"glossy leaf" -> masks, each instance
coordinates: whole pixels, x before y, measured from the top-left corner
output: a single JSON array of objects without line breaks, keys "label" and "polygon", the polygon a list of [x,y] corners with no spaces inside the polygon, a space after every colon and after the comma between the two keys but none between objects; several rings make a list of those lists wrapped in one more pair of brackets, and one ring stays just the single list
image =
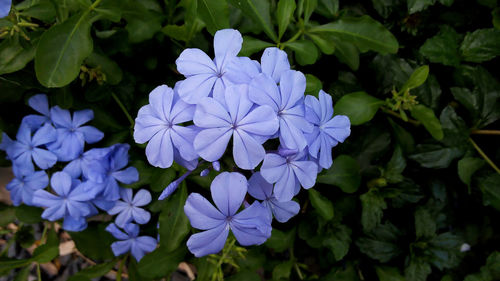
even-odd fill
[{"label": "glossy leaf", "polygon": [[329,220],[333,219],[334,215],[334,210],[332,202],[322,195],[317,191],[314,189],[309,189],[308,192],[309,196],[309,200],[310,200],[312,205],[315,209],[318,214],[322,216],[325,220]]},{"label": "glossy leaf", "polygon": [[278,39],[282,39],[281,38],[287,29],[288,26],[290,22],[293,17],[293,14],[296,8],[296,5],[295,0],[281,0],[278,2],[277,9],[277,14],[278,28],[279,30],[278,35]]},{"label": "glossy leaf", "polygon": [[335,104],[334,109],[335,114],[340,115],[347,115],[350,120],[352,125],[359,125],[367,122],[371,120],[374,116],[378,110],[380,106],[384,104],[384,101],[376,98],[364,92],[354,92],[356,93],[351,93],[344,96]]},{"label": "glossy leaf", "polygon": [[166,252],[171,252],[177,248],[188,234],[190,229],[189,221],[183,210],[184,205],[187,198],[187,191],[184,183],[183,186],[175,192],[172,196],[167,199],[163,208],[160,214],[159,221],[160,229],[159,227],[160,240],[160,244]]},{"label": "glossy leaf", "polygon": [[244,14],[248,16],[256,23],[260,26],[269,38],[275,42],[277,41],[277,37],[272,24],[270,15],[270,11],[269,2],[266,0],[228,0],[232,5],[240,9]]},{"label": "glossy leaf", "polygon": [[487,29],[479,29],[473,32],[466,35],[460,47],[460,49],[462,56],[465,61],[474,62],[478,63],[490,60],[494,58],[500,54],[500,30],[493,28]]},{"label": "glossy leaf", "polygon": [[289,48],[295,52],[295,57],[297,61],[300,65],[307,65],[315,63],[317,60],[319,55],[318,51],[316,47],[312,42],[305,40],[301,40],[293,42],[287,43],[284,45]]},{"label": "glossy leaf", "polygon": [[429,66],[425,65],[414,70],[414,71],[410,77],[405,83],[400,91],[403,92],[407,90],[411,90],[418,87],[424,83],[427,79],[429,72]]},{"label": "glossy leaf", "polygon": [[360,169],[358,164],[356,160],[351,157],[347,155],[340,155],[334,160],[331,168],[320,174],[317,178],[317,182],[337,186],[341,188],[343,192],[349,193],[353,193],[357,191],[361,183]]},{"label": "glossy leaf", "polygon": [[429,108],[423,105],[415,105],[410,111],[412,116],[417,120],[421,122],[429,133],[437,140],[443,139],[443,130],[440,122],[435,115],[433,111]]},{"label": "glossy leaf", "polygon": [[228,6],[226,0],[198,0],[198,12],[201,18],[207,26],[207,30],[214,35],[217,30],[224,29],[229,27],[229,15]]}]

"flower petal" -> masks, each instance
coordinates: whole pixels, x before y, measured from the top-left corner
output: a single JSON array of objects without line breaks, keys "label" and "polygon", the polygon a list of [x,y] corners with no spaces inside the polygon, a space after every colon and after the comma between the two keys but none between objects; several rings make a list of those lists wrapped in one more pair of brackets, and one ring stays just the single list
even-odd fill
[{"label": "flower petal", "polygon": [[281,74],[285,71],[290,69],[290,65],[287,57],[287,53],[275,47],[265,48],[261,58],[261,63],[262,73],[264,73],[271,77],[277,84],[280,80]]},{"label": "flower petal", "polygon": [[264,158],[263,164],[260,171],[262,176],[266,181],[270,183],[274,183],[278,181],[286,171],[288,168],[286,164],[286,158],[282,157],[275,153],[267,153]]},{"label": "flower petal", "polygon": [[256,199],[261,200],[265,200],[271,197],[273,188],[273,185],[267,182],[262,176],[260,172],[257,172],[252,175],[248,181],[248,193],[253,197]]},{"label": "flower petal", "polygon": [[241,121],[238,122],[238,128],[247,132],[258,135],[267,136],[272,136],[278,131],[279,127],[279,121],[275,112],[268,106],[258,106],[244,117]]},{"label": "flower petal", "polygon": [[135,207],[131,209],[133,220],[139,224],[143,224],[148,223],[151,217],[151,214],[145,210],[141,208],[139,208]]},{"label": "flower petal", "polygon": [[212,74],[216,72],[216,67],[212,60],[202,50],[194,48],[189,48],[184,50],[176,61],[177,69],[180,73],[187,77],[195,75],[204,74]]},{"label": "flower petal", "polygon": [[92,126],[83,126],[79,128],[78,127],[77,131],[82,133],[86,142],[90,144],[95,143],[99,141],[104,137],[104,133]]},{"label": "flower petal", "polygon": [[226,217],[219,211],[206,199],[198,193],[192,193],[188,197],[184,206],[184,211],[186,215],[189,219],[192,227],[195,228],[205,230],[211,229],[217,227],[221,224],[225,223]]},{"label": "flower petal", "polygon": [[237,55],[241,49],[243,41],[243,39],[239,31],[232,29],[224,29],[216,32],[214,36],[214,46],[215,60],[218,70],[224,69],[226,64],[230,62]]},{"label": "flower petal", "polygon": [[228,127],[232,124],[232,120],[229,114],[225,108],[218,102],[212,98],[204,98],[197,104],[195,113],[193,119],[195,125],[201,128],[207,128]]},{"label": "flower petal", "polygon": [[144,206],[150,203],[152,199],[149,191],[144,189],[140,189],[135,195],[132,201],[132,204],[135,206]]},{"label": "flower petal", "polygon": [[273,79],[265,74],[263,73],[258,75],[250,82],[249,87],[249,97],[251,101],[259,105],[268,105],[276,112],[280,111],[281,107],[281,95],[278,87]]},{"label": "flower petal", "polygon": [[83,110],[76,111],[73,113],[73,117],[72,124],[73,128],[77,128],[93,119],[94,118],[94,114],[92,110],[88,109]]},{"label": "flower petal", "polygon": [[253,169],[263,160],[265,155],[265,151],[262,145],[258,142],[250,135],[243,130],[236,129],[238,130],[234,130],[233,137],[233,154],[234,160],[237,166],[243,169],[249,170]]},{"label": "flower petal", "polygon": [[38,94],[33,96],[28,100],[28,105],[35,110],[40,113],[46,116],[50,114],[48,101],[47,96],[48,95],[42,94]]},{"label": "flower petal", "polygon": [[187,246],[191,253],[193,253],[196,257],[200,257],[211,254],[215,254],[219,252],[223,249],[225,243],[229,232],[229,227],[225,224],[221,224],[215,228],[194,234],[189,238],[187,242]]},{"label": "flower petal", "polygon": [[271,235],[272,228],[267,209],[258,202],[254,202],[252,205],[236,215],[234,217],[230,224],[233,233],[239,243],[244,246],[255,245],[259,245],[265,242]]},{"label": "flower petal", "polygon": [[125,184],[130,184],[138,181],[139,179],[139,174],[136,168],[132,166],[122,170],[114,172],[113,173],[113,177],[118,181]]},{"label": "flower petal", "polygon": [[215,83],[218,79],[214,72],[210,74],[201,74],[188,77],[184,80],[179,83],[178,90],[179,95],[184,102],[191,104],[198,104],[201,99],[210,96]]},{"label": "flower petal", "polygon": [[56,126],[56,128],[64,128],[71,129],[72,127],[72,122],[71,115],[69,111],[69,110],[62,109],[58,106],[55,106],[50,109],[50,115],[53,122]]},{"label": "flower petal", "polygon": [[224,153],[226,149],[230,139],[232,135],[233,130],[227,127],[226,128],[220,127],[222,128],[215,128],[207,129],[200,131],[194,140],[194,147],[197,153],[204,159],[211,162],[220,159]]},{"label": "flower petal", "polygon": [[233,216],[237,212],[241,205],[247,192],[247,181],[245,177],[241,174],[236,172],[228,173],[230,172],[223,172],[214,178],[211,184],[211,194],[215,204],[222,214],[226,216]]},{"label": "flower petal", "polygon": [[306,81],[305,76],[300,71],[289,70],[282,73],[280,80],[280,89],[282,100],[281,109],[285,109],[293,107],[300,100],[304,98],[304,94],[306,85]]},{"label": "flower petal", "polygon": [[154,135],[149,142],[146,148],[146,155],[149,162],[152,166],[163,168],[167,168],[171,166],[173,161],[174,153],[172,144],[170,136],[170,130],[163,130]]},{"label": "flower petal", "polygon": [[271,199],[270,201],[270,205],[273,213],[277,221],[282,223],[286,222],[292,217],[296,215],[297,215],[300,210],[300,206],[297,202],[293,201],[281,202],[275,199]]}]

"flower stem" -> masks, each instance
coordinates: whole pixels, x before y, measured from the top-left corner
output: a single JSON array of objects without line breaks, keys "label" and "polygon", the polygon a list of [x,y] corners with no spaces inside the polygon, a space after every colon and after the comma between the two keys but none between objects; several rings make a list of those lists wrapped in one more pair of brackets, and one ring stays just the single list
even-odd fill
[{"label": "flower stem", "polygon": [[495,164],[482,150],[470,137],[469,140],[472,144],[474,147],[486,162],[499,174],[500,174],[500,170]]},{"label": "flower stem", "polygon": [[412,124],[416,126],[420,126],[422,124],[419,121],[408,118],[408,121],[403,120],[403,118],[396,112],[387,108],[383,107],[379,108],[385,113],[389,114],[390,115],[398,118],[404,121]]},{"label": "flower stem", "polygon": [[41,275],[40,264],[38,263],[36,263],[37,271],[37,275],[38,281],[42,281]]},{"label": "flower stem", "polygon": [[488,135],[500,135],[500,130],[473,130],[469,133],[473,134]]},{"label": "flower stem", "polygon": [[113,98],[119,106],[123,112],[126,116],[132,127],[134,126],[134,121],[133,119],[123,104],[116,95],[115,93],[111,92],[111,94]]},{"label": "flower stem", "polygon": [[122,279],[122,275],[123,267],[129,255],[128,254],[121,260],[118,271],[116,275],[116,281],[121,281]]}]

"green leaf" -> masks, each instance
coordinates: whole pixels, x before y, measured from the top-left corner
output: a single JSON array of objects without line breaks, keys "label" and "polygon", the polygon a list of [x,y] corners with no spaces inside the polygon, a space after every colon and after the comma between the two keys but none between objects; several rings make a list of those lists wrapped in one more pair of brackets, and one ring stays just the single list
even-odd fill
[{"label": "green leaf", "polygon": [[316,45],[324,54],[328,54],[329,55],[334,53],[335,49],[335,44],[333,39],[332,36],[323,35],[321,34],[314,34],[310,33],[306,35],[316,44]]},{"label": "green leaf", "polygon": [[390,123],[393,130],[394,136],[396,139],[399,145],[403,150],[406,153],[410,153],[414,151],[415,147],[415,142],[412,135],[410,133],[400,126],[390,118],[388,118],[389,123]]},{"label": "green leaf", "polygon": [[277,229],[273,229],[272,232],[271,236],[265,243],[265,245],[269,248],[273,249],[274,251],[279,253],[291,248],[293,246],[296,234],[296,230],[294,227],[293,229],[285,232],[286,231],[281,231]]},{"label": "green leaf", "polygon": [[268,37],[275,42],[279,41],[278,40],[272,25],[270,13],[270,3],[266,0],[228,0],[232,5],[238,8],[245,14],[249,17],[256,23],[260,25]]},{"label": "green leaf", "polygon": [[170,252],[178,247],[189,232],[190,228],[189,222],[187,217],[184,213],[184,205],[187,198],[187,189],[185,183],[183,183],[181,188],[177,190],[174,194],[167,199],[163,208],[160,214],[159,221],[160,226],[159,229],[161,247],[163,247],[165,251]]},{"label": "green leaf", "polygon": [[[164,247],[160,247],[150,253],[145,255],[138,264],[138,271],[141,276],[151,279],[155,279],[159,278],[166,277],[170,274],[176,270],[180,262],[183,261],[184,257],[186,254],[186,247],[182,245],[173,251],[167,251]],[[179,245],[177,243],[174,247]]]},{"label": "green leaf", "polygon": [[458,66],[461,60],[459,51],[458,50],[461,37],[453,28],[447,26],[443,26],[440,32],[435,36],[426,40],[419,50],[422,55],[427,58],[432,62],[452,66]]},{"label": "green leaf", "polygon": [[151,184],[150,182],[151,189],[152,191],[159,192],[163,191],[175,178],[176,177],[176,173],[174,169],[163,169],[155,168],[151,178]]},{"label": "green leaf", "polygon": [[376,266],[375,268],[379,281],[406,281],[404,277],[401,274],[398,268],[393,267],[381,266]]},{"label": "green leaf", "polygon": [[417,120],[421,122],[430,134],[437,140],[442,140],[444,135],[442,127],[440,122],[435,115],[432,109],[420,104],[413,107],[410,111],[412,116]]},{"label": "green leaf", "polygon": [[496,7],[491,13],[492,17],[492,21],[493,25],[496,29],[500,29],[500,8]]},{"label": "green leaf", "polygon": [[334,211],[332,202],[327,198],[323,196],[317,191],[313,189],[308,189],[309,198],[313,207],[315,208],[316,212],[326,220],[330,220],[333,219],[334,215]]},{"label": "green leaf", "polygon": [[73,81],[78,75],[80,71],[80,67],[84,59],[88,57],[92,52],[93,46],[92,39],[90,35],[91,22],[89,19],[89,10],[75,15],[63,23],[53,26],[43,34],[38,45],[35,56],[35,69],[37,78],[42,85],[46,87],[61,87],[66,85]]},{"label": "green leaf", "polygon": [[387,205],[384,199],[379,193],[376,188],[373,188],[368,191],[360,196],[360,198],[362,205],[361,224],[362,222],[363,230],[366,232],[370,231],[379,225],[381,222],[383,214],[383,210],[387,208]]},{"label": "green leaf", "polygon": [[313,64],[317,61],[319,54],[317,49],[315,45],[311,41],[303,40],[299,40],[297,41],[284,44],[285,46],[289,48],[295,52],[295,57],[297,61],[300,65],[306,65]]},{"label": "green leaf", "polygon": [[495,251],[491,253],[487,259],[486,264],[482,266],[479,273],[467,275],[467,276],[464,281],[491,281],[496,280],[500,278],[500,252],[496,251]]},{"label": "green leaf", "polygon": [[389,223],[385,223],[380,225],[369,232],[367,236],[359,238],[356,243],[362,253],[375,260],[385,263],[399,255],[401,251],[398,246],[398,239],[401,233],[393,224]]},{"label": "green leaf", "polygon": [[254,38],[249,36],[243,36],[243,43],[242,48],[239,54],[241,56],[249,56],[257,52],[269,47],[273,47],[275,45],[274,44],[257,39]]},{"label": "green leaf", "polygon": [[427,79],[429,72],[429,66],[425,65],[414,70],[414,71],[410,77],[403,86],[400,92],[405,92],[406,90],[410,90],[418,87],[423,84],[424,84]]},{"label": "green leaf", "polygon": [[363,52],[367,50],[372,50],[381,53],[396,53],[399,47],[399,45],[395,37],[379,22],[374,20],[368,16],[364,16],[360,17],[344,17],[335,22],[313,27],[308,31],[314,33],[321,33],[325,32],[334,35],[340,39],[355,45]]},{"label": "green leaf", "polygon": [[484,166],[485,162],[483,159],[472,157],[465,157],[458,161],[458,174],[461,181],[467,185],[470,186],[472,177],[473,174],[482,167]]},{"label": "green leaf", "polygon": [[29,281],[30,272],[31,270],[31,266],[27,266],[17,272],[15,277],[14,281]]},{"label": "green leaf", "polygon": [[490,205],[500,211],[500,185],[497,184],[500,182],[500,174],[494,173],[496,174],[492,174],[485,176],[483,176],[478,179],[478,185],[483,194],[483,203],[486,207]]},{"label": "green leaf", "polygon": [[365,92],[356,92],[345,95],[336,103],[334,107],[334,111],[336,115],[347,115],[349,118],[352,125],[359,125],[367,122],[371,120],[374,116],[378,110],[380,106],[385,102],[370,95]]},{"label": "green leaf", "polygon": [[16,218],[16,210],[14,207],[10,206],[4,206],[0,205],[0,227],[4,227],[15,220]]},{"label": "green leaf", "polygon": [[152,38],[156,32],[161,31],[162,15],[157,12],[150,10],[144,5],[145,1],[138,2],[133,0],[123,0],[122,7],[123,7],[122,16],[127,22],[126,29],[129,35],[129,41],[132,43],[138,43]]},{"label": "green leaf", "polygon": [[339,0],[320,0],[320,7],[322,8],[324,7],[330,16],[334,16],[338,13],[339,7]]},{"label": "green leaf", "polygon": [[431,272],[432,271],[430,265],[426,262],[420,259],[416,259],[415,258],[411,259],[410,263],[405,269],[405,277],[407,281],[426,281],[428,276]]},{"label": "green leaf", "polygon": [[469,130],[465,122],[461,117],[457,115],[455,111],[452,106],[447,105],[443,110],[440,116],[440,122],[441,122],[444,135],[442,141],[446,146],[453,147],[461,148],[465,150],[470,145],[468,140],[469,136]]},{"label": "green leaf", "polygon": [[349,193],[353,193],[357,191],[361,183],[360,169],[359,165],[355,159],[350,156],[346,155],[340,155],[333,161],[333,165],[325,172],[321,173],[317,178],[317,182],[327,184],[338,186],[342,189],[343,192]]},{"label": "green leaf", "polygon": [[281,39],[287,28],[289,24],[291,19],[293,18],[293,14],[296,8],[295,0],[279,0],[277,7],[277,18],[279,30],[278,37],[278,39]]},{"label": "green leaf", "polygon": [[[249,281],[260,280],[260,275],[256,272],[252,270],[241,270],[241,271],[235,274],[230,276],[227,278],[224,277],[224,280],[227,281]],[[201,279],[200,277],[200,280],[210,280],[208,279]],[[199,278],[198,275],[197,278]]]},{"label": "green leaf", "polygon": [[421,207],[416,210],[415,215],[415,221],[416,237],[419,238],[430,238],[436,235],[436,224],[435,219],[429,210],[423,207]]},{"label": "green leaf", "polygon": [[84,277],[89,279],[93,278],[97,278],[105,275],[116,265],[116,261],[114,259],[113,261],[94,265],[81,270],[74,275],[69,278],[68,281],[77,281],[77,278]]},{"label": "green leaf", "polygon": [[383,172],[383,177],[386,178],[389,183],[397,183],[403,181],[403,176],[401,175],[404,170],[406,166],[406,161],[404,157],[403,156],[402,150],[400,146],[396,146],[396,147],[392,156],[386,167],[386,168]]},{"label": "green leaf", "polygon": [[292,269],[293,263],[294,262],[290,260],[279,264],[275,266],[272,272],[272,274],[273,280],[277,280],[284,279],[289,280]]},{"label": "green leaf", "polygon": [[55,19],[56,15],[56,11],[54,6],[52,2],[49,0],[40,0],[38,1],[32,1],[33,5],[27,8],[22,10],[19,14],[23,16],[35,18],[41,20],[45,22],[51,22]]},{"label": "green leaf", "polygon": [[1,260],[0,261],[0,273],[5,272],[9,273],[8,272],[13,269],[26,266],[31,264],[31,260],[29,259],[3,259]]},{"label": "green leaf", "polygon": [[424,10],[429,6],[434,4],[435,2],[435,0],[409,0],[407,1],[408,9],[408,13],[411,14]]},{"label": "green leaf", "polygon": [[38,247],[37,247],[34,252],[33,254],[32,261],[35,261],[39,263],[46,263],[51,261],[59,255],[59,250],[58,245],[54,246],[48,245],[42,245]]},{"label": "green leaf", "polygon": [[105,19],[109,20],[113,22],[118,22],[121,20],[122,14],[122,3],[124,3],[120,0],[103,0],[100,4],[99,6],[94,9],[99,15],[101,17]]},{"label": "green leaf", "polygon": [[493,28],[487,29],[479,29],[471,33],[468,33],[465,37],[460,48],[461,53],[464,60],[470,62],[474,62],[478,63],[491,60],[500,54],[500,30]]},{"label": "green leaf", "polygon": [[226,0],[198,0],[198,13],[200,17],[205,23],[208,31],[213,35],[214,35],[216,31],[230,27],[229,26],[229,15],[228,6]]},{"label": "green leaf", "polygon": [[16,217],[22,222],[29,224],[33,224],[42,221],[41,216],[41,215],[43,211],[42,209],[37,207],[29,206],[23,204],[15,208],[16,212]]},{"label": "green leaf", "polygon": [[315,76],[311,74],[307,74],[305,75],[306,79],[306,87],[305,94],[308,95],[312,95],[317,96],[319,92],[323,87],[321,80],[319,79]]},{"label": "green leaf", "polygon": [[359,67],[359,52],[355,45],[351,43],[336,39],[334,39],[335,44],[335,48],[334,55],[342,62],[346,64],[353,70],[357,70]]},{"label": "green leaf", "polygon": [[0,75],[17,71],[22,69],[34,58],[36,49],[36,44],[39,38],[34,38],[31,43],[23,44],[20,43],[19,40],[25,40],[19,38],[16,33],[16,36],[3,40],[0,44],[0,57],[2,58],[0,61]]},{"label": "green leaf", "polygon": [[456,148],[446,148],[440,145],[432,144],[426,144],[422,145],[417,145],[417,152],[408,157],[413,160],[418,162],[422,167],[429,168],[436,168],[434,169],[446,168],[450,165],[452,161],[458,158],[464,154],[460,149]]},{"label": "green leaf", "polygon": [[468,89],[466,88],[465,88],[454,87],[450,88],[451,92],[455,99],[461,103],[470,113],[473,116],[477,117],[481,109],[480,106],[480,102],[479,98]]},{"label": "green leaf", "polygon": [[111,250],[111,245],[115,240],[112,235],[105,230],[106,225],[101,223],[96,225],[89,224],[89,226],[84,230],[80,232],[70,232],[71,237],[75,243],[77,249],[85,256],[93,260],[97,261],[108,260],[114,258],[114,256]]},{"label": "green leaf", "polygon": [[351,242],[351,236],[352,232],[351,229],[344,225],[338,225],[335,227],[335,231],[324,236],[323,235],[323,240],[322,245],[328,248],[332,253],[336,261],[342,260],[347,254],[349,250]]},{"label": "green leaf", "polygon": [[[309,22],[310,17],[318,5],[317,0],[302,0],[304,1],[300,1],[299,6],[300,6],[299,10],[300,12],[303,11],[304,15],[304,22],[307,23]],[[299,18],[301,15],[300,14],[299,12]]]},{"label": "green leaf", "polygon": [[324,277],[319,280],[324,281],[359,281],[361,280],[358,274],[358,273],[357,269],[353,266],[352,262],[347,262],[347,264],[339,267],[334,268]]},{"label": "green leaf", "polygon": [[115,85],[122,81],[123,73],[120,67],[117,63],[106,56],[93,51],[87,59],[85,59],[85,63],[91,67],[99,67],[101,71],[105,74],[105,81],[111,85]]}]

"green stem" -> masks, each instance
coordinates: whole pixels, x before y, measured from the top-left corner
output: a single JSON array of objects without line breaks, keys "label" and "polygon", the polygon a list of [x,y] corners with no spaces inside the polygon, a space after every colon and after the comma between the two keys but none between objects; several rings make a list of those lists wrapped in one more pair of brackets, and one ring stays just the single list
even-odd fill
[{"label": "green stem", "polygon": [[122,275],[123,267],[129,255],[127,254],[121,261],[119,267],[116,277],[116,281],[121,281],[122,279]]},{"label": "green stem", "polygon": [[294,266],[298,275],[300,280],[303,280],[304,278],[300,269],[297,263],[294,263]]},{"label": "green stem", "polygon": [[284,47],[287,43],[291,43],[295,41],[303,34],[304,30],[302,29],[300,29],[294,36],[287,41],[283,43],[279,43],[280,49],[283,49],[280,47]]},{"label": "green stem", "polygon": [[112,92],[111,93],[111,94],[114,99],[121,109],[126,116],[130,123],[132,128],[134,125],[134,121],[133,119],[123,104],[116,95]]},{"label": "green stem", "polygon": [[499,174],[500,174],[500,170],[494,163],[482,150],[470,137],[469,140],[472,144],[474,147],[486,162]]},{"label": "green stem", "polygon": [[500,135],[500,130],[473,130],[469,133],[473,134],[490,135]]},{"label": "green stem", "polygon": [[40,241],[41,242],[43,242],[45,239],[48,227],[47,228],[47,224],[48,223],[44,222],[44,227]]},{"label": "green stem", "polygon": [[40,265],[41,264],[37,263],[36,262],[37,272],[38,281],[42,281],[41,274]]},{"label": "green stem", "polygon": [[398,118],[404,121],[412,124],[416,126],[420,126],[422,124],[419,121],[408,118],[408,121],[405,121],[398,113],[394,111],[384,107],[380,107],[380,108],[383,112]]}]

